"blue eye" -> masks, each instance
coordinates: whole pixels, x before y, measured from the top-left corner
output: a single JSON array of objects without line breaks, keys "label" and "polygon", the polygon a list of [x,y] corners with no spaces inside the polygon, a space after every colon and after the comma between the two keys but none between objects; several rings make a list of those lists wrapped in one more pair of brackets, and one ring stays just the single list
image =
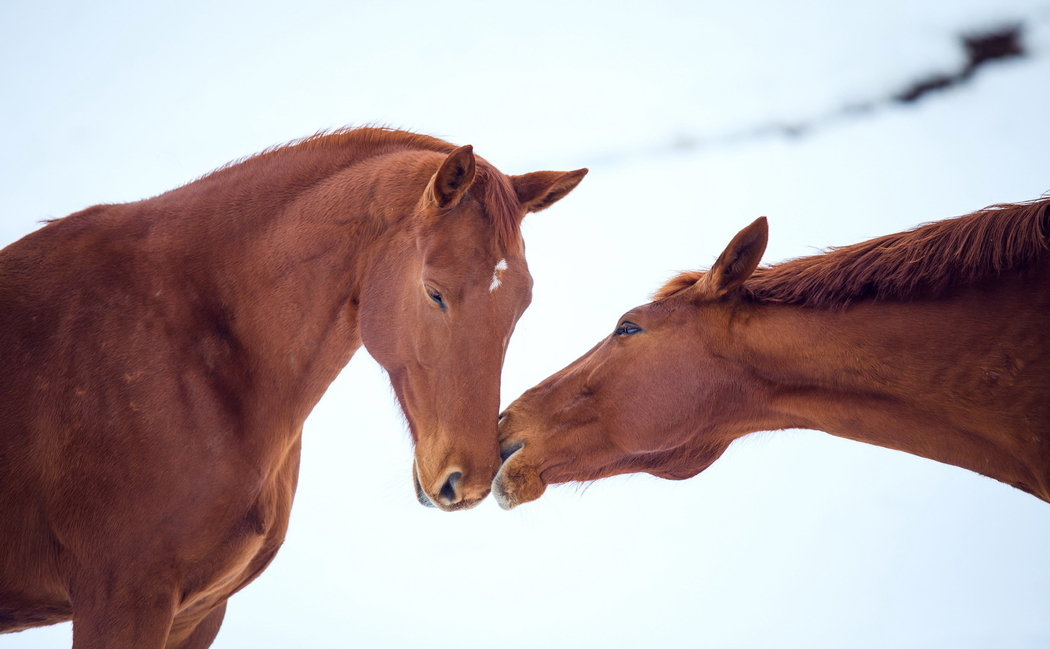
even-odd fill
[{"label": "blue eye", "polygon": [[619,336],[632,335],[643,331],[640,327],[633,323],[628,321],[623,321],[617,328],[614,333],[614,336]]},{"label": "blue eye", "polygon": [[440,306],[442,310],[446,310],[447,308],[442,297],[441,293],[432,287],[424,285],[429,298],[439,306]]}]

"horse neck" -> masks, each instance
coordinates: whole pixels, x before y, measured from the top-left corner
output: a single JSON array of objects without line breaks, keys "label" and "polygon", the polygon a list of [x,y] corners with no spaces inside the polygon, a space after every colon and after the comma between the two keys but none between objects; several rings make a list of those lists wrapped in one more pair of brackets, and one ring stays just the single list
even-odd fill
[{"label": "horse neck", "polygon": [[948,298],[901,303],[865,302],[838,311],[784,305],[756,304],[735,334],[742,343],[740,361],[752,368],[769,414],[768,428],[809,428],[963,467],[1015,486],[1050,502],[1050,405],[1045,378],[1050,374],[1050,344],[1044,330],[1050,311],[1050,295],[1034,288],[1048,279],[1046,263],[1036,278],[1016,278],[962,291]]},{"label": "horse neck", "polygon": [[234,350],[235,354],[214,352],[215,360],[238,366],[226,372],[245,377],[247,390],[268,414],[262,415],[299,425],[361,344],[357,321],[357,299],[368,268],[381,241],[396,226],[377,214],[411,209],[410,201],[385,200],[381,206],[371,190],[382,165],[365,162],[310,183],[279,183],[261,189],[253,183],[237,182],[223,191],[201,191],[161,197],[160,208],[184,220],[171,229],[181,233],[183,244],[170,254],[169,266],[188,269],[192,294],[199,304],[190,307],[209,315],[205,338],[215,337],[216,343],[201,347]]}]

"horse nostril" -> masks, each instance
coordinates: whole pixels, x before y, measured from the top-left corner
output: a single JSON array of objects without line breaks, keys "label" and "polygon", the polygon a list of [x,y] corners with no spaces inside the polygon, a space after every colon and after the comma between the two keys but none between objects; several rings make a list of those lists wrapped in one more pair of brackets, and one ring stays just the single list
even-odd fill
[{"label": "horse nostril", "polygon": [[447,504],[453,504],[458,500],[456,488],[462,476],[462,472],[456,471],[449,475],[446,481],[439,491],[439,497]]},{"label": "horse nostril", "polygon": [[524,442],[520,441],[514,441],[500,447],[500,451],[501,463],[506,461],[509,457],[519,450],[524,446]]}]

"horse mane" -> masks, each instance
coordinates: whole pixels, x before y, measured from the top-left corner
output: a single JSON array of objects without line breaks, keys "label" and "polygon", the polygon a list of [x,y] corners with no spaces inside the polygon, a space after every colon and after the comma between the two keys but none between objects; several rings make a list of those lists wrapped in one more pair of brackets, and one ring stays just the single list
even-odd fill
[{"label": "horse mane", "polygon": [[[363,127],[346,127],[318,132],[312,135],[270,147],[259,152],[230,162],[192,181],[183,187],[212,182],[226,183],[244,178],[245,173],[258,174],[275,173],[267,170],[279,169],[283,175],[291,175],[296,183],[313,183],[362,160],[399,151],[431,151],[443,154],[451,153],[457,146],[435,137],[386,127],[367,126]],[[484,159],[476,156],[476,177],[471,192],[482,205],[495,230],[497,242],[504,249],[520,244],[520,202],[508,178]],[[258,186],[264,184],[254,177],[251,184]]]},{"label": "horse mane", "polygon": [[[939,295],[956,286],[969,284],[1006,272],[1020,271],[1036,263],[1050,250],[1050,197],[1015,204],[997,204],[967,215],[921,225],[911,230],[884,236],[848,246],[830,248],[821,254],[794,259],[773,266],[761,267],[741,286],[745,295],[757,301],[825,308],[845,306],[856,300],[905,300]],[[666,283],[654,296],[654,300],[662,300],[694,284],[705,273],[694,271],[680,274]]]}]

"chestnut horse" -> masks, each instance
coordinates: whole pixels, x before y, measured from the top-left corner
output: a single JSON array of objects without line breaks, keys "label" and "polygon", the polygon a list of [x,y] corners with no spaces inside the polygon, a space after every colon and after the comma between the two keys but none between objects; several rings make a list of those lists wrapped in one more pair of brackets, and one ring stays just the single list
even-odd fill
[{"label": "chestnut horse", "polygon": [[302,425],[328,386],[362,344],[387,372],[416,444],[414,477],[419,498],[447,511],[471,507],[486,495],[500,462],[497,441],[500,375],[508,338],[532,295],[519,226],[524,214],[545,208],[572,190],[587,172],[542,172],[507,177],[464,147],[417,134],[370,128],[319,135],[254,156],[152,199],[127,204],[96,206],[50,223],[0,252],[0,631],[13,631],[73,619],[73,648],[195,649],[209,646],[220,626],[228,597],[258,576],[275,555],[285,535],[298,471]]},{"label": "chestnut horse", "polygon": [[766,268],[757,268],[768,238],[764,217],[738,233],[709,271],[682,273],[659,290],[652,302],[625,313],[609,336],[578,360],[522,395],[501,417],[500,436],[504,462],[492,487],[504,509],[538,498],[547,485],[641,471],[672,480],[692,477],[713,463],[735,439],[755,431],[805,427],[974,470],[1050,502],[1050,199],[997,207]]}]

